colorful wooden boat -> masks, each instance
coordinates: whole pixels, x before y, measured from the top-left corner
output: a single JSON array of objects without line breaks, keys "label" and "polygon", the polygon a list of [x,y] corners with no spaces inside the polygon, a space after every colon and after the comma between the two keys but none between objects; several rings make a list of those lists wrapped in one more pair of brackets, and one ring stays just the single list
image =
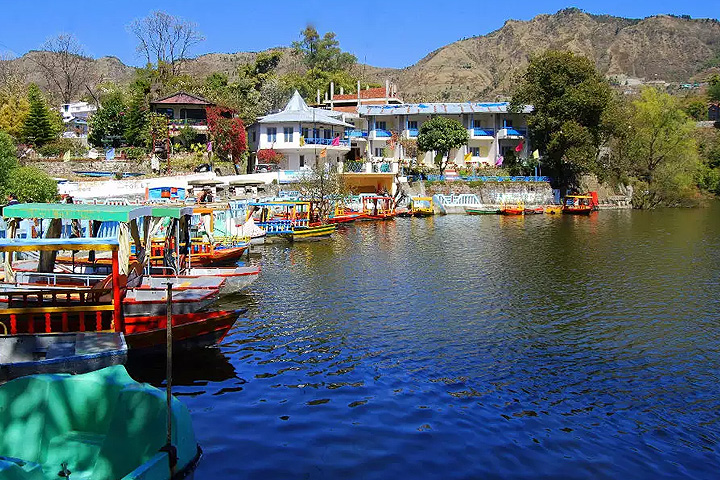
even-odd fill
[{"label": "colorful wooden boat", "polygon": [[[141,315],[167,315],[167,288],[128,289],[123,300],[123,313],[125,317]],[[219,289],[183,289],[172,293],[172,309],[173,315],[199,312],[207,308],[219,299]]]},{"label": "colorful wooden boat", "polygon": [[476,208],[466,207],[465,210],[468,215],[495,215],[501,213],[500,209],[492,208]]},{"label": "colorful wooden boat", "polygon": [[122,333],[110,332],[83,332],[79,333],[24,335],[0,335],[0,384],[21,376],[45,373],[65,373],[78,374],[125,363],[127,356],[127,346]]},{"label": "colorful wooden boat", "polygon": [[361,196],[362,213],[361,220],[390,220],[395,218],[396,214],[393,204],[394,201],[393,197],[385,196]]},{"label": "colorful wooden boat", "polygon": [[515,205],[507,205],[505,204],[501,205],[500,212],[503,215],[513,216],[524,215],[525,213],[525,207],[523,203],[520,203]]},{"label": "colorful wooden boat", "polygon": [[593,196],[589,195],[566,195],[563,202],[562,209],[562,213],[566,214],[583,215],[589,215],[593,210]]},{"label": "colorful wooden boat", "polygon": [[[189,410],[173,396],[168,407],[165,392],[149,385],[133,381],[122,364],[79,375],[35,375],[14,379],[0,387],[0,478],[35,480],[59,478],[103,480],[166,480],[188,476],[202,455],[195,437]],[[170,439],[171,449],[166,448],[168,409],[171,413],[172,433]]]},{"label": "colorful wooden boat", "polygon": [[410,211],[412,216],[417,217],[426,217],[434,215],[433,201],[432,197],[412,197],[411,200]]},{"label": "colorful wooden boat", "polygon": [[545,208],[545,214],[550,214],[554,215],[562,213],[562,205],[546,205]]},{"label": "colorful wooden boat", "polygon": [[234,293],[238,292],[249,286],[258,279],[261,269],[255,266],[239,266],[234,268],[213,267],[209,268],[191,268],[185,271],[185,275],[171,276],[152,276],[143,278],[143,283],[140,288],[164,288],[168,282],[173,283],[173,289],[219,289],[221,294]]},{"label": "colorful wooden boat", "polygon": [[328,223],[338,224],[349,223],[356,221],[361,215],[360,213],[344,207],[340,205],[336,205],[334,211],[327,220]]},{"label": "colorful wooden boat", "polygon": [[543,214],[544,212],[544,207],[542,206],[537,206],[535,207],[526,207],[524,210],[524,214],[526,215]]},{"label": "colorful wooden boat", "polygon": [[300,241],[320,239],[329,237],[337,230],[337,225],[333,224],[318,224],[305,227],[294,227],[291,233],[287,234],[289,239],[294,242]]}]

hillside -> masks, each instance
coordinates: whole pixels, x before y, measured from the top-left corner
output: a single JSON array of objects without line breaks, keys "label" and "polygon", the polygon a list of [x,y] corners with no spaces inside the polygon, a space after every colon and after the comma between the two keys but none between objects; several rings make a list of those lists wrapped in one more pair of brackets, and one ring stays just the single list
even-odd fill
[{"label": "hillside", "polygon": [[[414,65],[401,69],[378,68],[368,65],[357,65],[355,73],[366,82],[383,84],[387,77],[398,85],[401,97],[408,101],[456,100],[460,101],[491,99],[509,95],[532,54],[548,49],[568,49],[594,59],[600,71],[609,76],[644,79],[650,81],[686,82],[691,79],[703,79],[720,64],[720,24],[717,20],[684,18],[662,15],[637,20],[603,15],[594,15],[572,8],[552,14],[539,15],[528,21],[508,20],[503,27],[488,34],[454,42],[431,53]],[[188,61],[184,70],[195,77],[202,77],[216,71],[232,75],[239,66],[253,61],[257,53],[207,53]],[[132,77],[133,67],[127,66],[113,56],[92,60],[93,78],[124,83]],[[37,73],[31,58],[37,52],[30,52],[12,62],[27,74],[27,80],[37,82],[42,88],[43,80]],[[298,60],[286,49],[278,69],[281,74],[299,69]]]}]

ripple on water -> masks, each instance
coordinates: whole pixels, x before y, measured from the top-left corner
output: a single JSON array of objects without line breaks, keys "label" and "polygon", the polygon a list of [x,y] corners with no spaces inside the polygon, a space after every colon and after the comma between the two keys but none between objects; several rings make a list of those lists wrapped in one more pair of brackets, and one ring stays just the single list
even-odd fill
[{"label": "ripple on water", "polygon": [[[192,411],[196,432],[205,452],[196,478],[445,478],[714,478],[718,470],[720,391],[718,380],[720,297],[720,216],[716,207],[707,210],[642,212],[602,212],[589,218],[545,217],[443,217],[360,224],[339,230],[335,241],[301,245],[264,247],[262,277],[247,293],[225,300],[223,306],[247,306],[248,317],[239,321],[219,349],[211,349],[176,366],[177,392]],[[161,384],[163,369],[131,365],[133,375]]]}]

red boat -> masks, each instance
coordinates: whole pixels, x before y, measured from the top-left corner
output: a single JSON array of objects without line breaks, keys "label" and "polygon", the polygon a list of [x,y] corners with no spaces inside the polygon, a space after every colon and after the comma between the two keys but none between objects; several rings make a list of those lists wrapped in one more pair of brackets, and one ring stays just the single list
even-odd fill
[{"label": "red boat", "polygon": [[385,196],[362,196],[362,215],[357,219],[366,220],[387,220],[394,219],[396,215],[395,209],[393,206],[393,197]]},{"label": "red boat", "polygon": [[596,200],[593,195],[587,194],[589,195],[567,195],[564,199],[562,209],[562,214],[589,215],[596,207]]},{"label": "red boat", "polygon": [[505,215],[511,216],[524,215],[525,213],[525,208],[523,204],[516,205],[502,205],[500,209],[500,214]]}]

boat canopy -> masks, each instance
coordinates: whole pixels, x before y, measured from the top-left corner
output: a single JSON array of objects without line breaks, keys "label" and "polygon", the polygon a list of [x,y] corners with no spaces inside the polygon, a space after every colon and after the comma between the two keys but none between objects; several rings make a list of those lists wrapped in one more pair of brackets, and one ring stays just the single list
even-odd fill
[{"label": "boat canopy", "polygon": [[82,250],[107,251],[117,251],[119,248],[119,243],[116,239],[102,238],[74,238],[70,239],[56,238],[34,238],[20,239],[0,238],[0,252],[41,251]]},{"label": "boat canopy", "polygon": [[162,205],[160,206],[152,206],[152,211],[151,215],[154,217],[166,217],[178,219],[184,216],[193,215],[193,206],[170,206]]},{"label": "boat canopy", "polygon": [[3,210],[3,216],[7,218],[17,218],[72,219],[117,222],[123,222],[127,223],[138,218],[151,215],[152,207],[135,205],[96,205],[31,203],[5,206]]}]

